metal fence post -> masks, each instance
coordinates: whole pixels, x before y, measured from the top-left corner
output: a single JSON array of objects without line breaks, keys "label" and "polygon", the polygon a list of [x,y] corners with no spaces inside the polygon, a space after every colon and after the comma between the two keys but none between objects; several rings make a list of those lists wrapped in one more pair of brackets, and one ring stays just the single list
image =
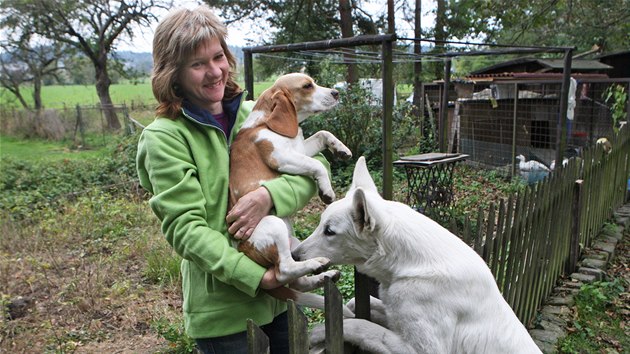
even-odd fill
[{"label": "metal fence post", "polygon": [[254,93],[253,70],[253,55],[252,51],[247,49],[243,49],[244,57],[244,74],[245,88],[247,92],[246,100],[254,100]]}]

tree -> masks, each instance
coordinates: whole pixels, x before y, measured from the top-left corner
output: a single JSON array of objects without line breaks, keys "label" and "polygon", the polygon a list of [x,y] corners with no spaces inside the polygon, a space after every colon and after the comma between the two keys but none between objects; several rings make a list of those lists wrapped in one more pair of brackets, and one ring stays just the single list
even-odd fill
[{"label": "tree", "polygon": [[[421,84],[422,86],[422,63],[420,59],[422,54],[422,42],[416,40],[413,45],[413,49],[416,60],[414,63],[413,84],[413,104],[419,112],[424,112],[424,99],[422,96]],[[422,11],[421,0],[415,0],[414,19],[414,37],[418,39],[422,37],[422,28],[421,23]]]},{"label": "tree", "polygon": [[[349,38],[354,37],[353,25],[352,16],[352,9],[349,0],[340,0],[339,3],[340,23],[342,38]],[[358,74],[356,66],[356,63],[353,62],[353,55],[347,52],[344,52],[344,57],[348,63],[347,68],[346,82],[352,84],[358,82]]]},{"label": "tree", "polygon": [[503,0],[496,3],[497,7],[502,10],[502,15],[498,17],[496,21],[501,30],[494,33],[490,39],[500,43],[516,43],[534,45],[569,46],[576,46],[578,51],[585,51],[598,44],[604,51],[612,51],[630,48],[630,0],[611,0],[607,1],[593,0],[558,0],[554,1],[538,0],[531,0],[507,1]]},{"label": "tree", "polygon": [[[48,76],[55,76],[62,68],[59,63],[64,51],[62,44],[38,39],[34,32],[29,19],[17,16],[6,16],[8,11],[1,11],[3,16],[0,22],[0,28],[10,28],[12,31],[6,31],[4,38],[0,42],[0,48],[4,54],[0,56],[0,85],[12,93],[24,108],[28,109],[32,108],[37,111],[42,109],[41,89],[43,84],[43,80]],[[33,107],[28,103],[22,92],[21,88],[26,83],[32,84],[32,91]]]},{"label": "tree", "polygon": [[[361,1],[313,0],[291,1],[261,0],[250,1],[234,0],[204,0],[208,5],[217,9],[228,26],[232,25],[236,22],[246,20],[254,24],[262,32],[269,33],[260,45],[283,44],[305,42],[365,34],[376,34],[383,25],[382,21],[375,21],[361,9]],[[313,61],[311,56],[302,56],[298,53],[283,54],[278,52],[272,58],[266,57],[262,65],[266,67],[266,72],[270,73],[278,68],[285,70],[298,70],[305,66],[311,74],[318,75],[319,69],[319,61]],[[359,74],[349,73],[346,77],[348,81]]]},{"label": "tree", "polygon": [[116,1],[102,0],[85,0],[81,1],[69,0],[50,1],[46,0],[23,1],[19,0],[5,0],[1,6],[5,8],[12,8],[17,16],[26,16],[33,21],[34,29],[38,34],[53,41],[64,43],[82,53],[91,61],[95,71],[96,89],[109,129],[119,129],[121,125],[115,113],[109,91],[111,83],[108,67],[108,58],[115,48],[117,40],[124,36],[133,38],[132,26],[148,26],[157,18],[150,12],[157,7],[166,7],[166,5],[158,0],[120,0]]},{"label": "tree", "polygon": [[[576,46],[578,51],[586,51],[596,44],[607,51],[625,49],[630,46],[630,0],[509,0],[465,0],[449,1],[439,0],[436,15],[436,22],[443,14],[446,39],[470,40],[512,45],[558,46]],[[435,38],[441,37],[436,23]]]}]

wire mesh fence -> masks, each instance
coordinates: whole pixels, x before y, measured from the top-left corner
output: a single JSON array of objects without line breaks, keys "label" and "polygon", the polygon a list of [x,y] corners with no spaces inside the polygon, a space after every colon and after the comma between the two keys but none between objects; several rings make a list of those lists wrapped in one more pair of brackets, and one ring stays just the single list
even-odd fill
[{"label": "wire mesh fence", "polygon": [[[449,150],[469,154],[469,160],[490,168],[503,167],[512,172],[516,155],[523,155],[526,160],[535,160],[549,167],[553,167],[559,138],[559,119],[561,82],[557,80],[532,81],[528,80],[506,80],[509,82],[489,83],[454,83],[466,88],[458,90],[458,96],[449,108]],[[605,98],[613,86],[622,85],[628,89],[630,79],[609,80],[593,79],[581,79],[574,82],[575,88],[569,92],[569,109],[566,120],[566,150],[562,155],[569,157],[577,156],[584,147],[594,144],[599,138],[612,136],[615,125],[611,105]]]},{"label": "wire mesh fence", "polygon": [[[106,108],[100,105],[93,105],[81,106],[77,105],[73,107],[67,106],[55,109],[45,109],[38,111],[10,108],[0,108],[0,129],[3,134],[22,136],[29,138],[40,138],[54,140],[63,140],[72,141],[74,146],[83,147],[96,147],[105,145],[109,136],[112,132],[108,125],[105,114]],[[123,133],[130,133],[142,125],[130,116],[130,110],[126,104],[110,106],[106,109],[113,111],[116,118],[121,124]]]}]

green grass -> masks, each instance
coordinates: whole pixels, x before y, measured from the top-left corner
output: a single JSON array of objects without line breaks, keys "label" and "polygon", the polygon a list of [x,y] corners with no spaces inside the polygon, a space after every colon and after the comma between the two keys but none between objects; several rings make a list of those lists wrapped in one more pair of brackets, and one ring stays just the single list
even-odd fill
[{"label": "green grass", "polygon": [[615,280],[584,285],[576,297],[577,314],[569,335],[559,342],[559,353],[618,353],[630,347],[630,339],[627,335],[625,326],[624,313],[618,310],[624,307],[623,295],[628,283],[622,278],[615,278]]},{"label": "green grass", "polygon": [[[100,103],[96,93],[96,89],[94,85],[51,85],[42,87],[42,101],[45,108],[54,108],[73,107],[77,105],[94,105]],[[146,82],[137,84],[129,83],[112,85],[110,88],[110,94],[114,104],[127,104],[129,107],[132,103],[150,105],[155,103],[150,83],[147,79]],[[13,108],[21,108],[21,106],[14,96],[4,89],[0,87],[0,105],[4,107]],[[272,85],[273,81],[254,82],[254,97],[258,97],[265,89]],[[411,85],[399,85],[398,91],[402,99],[406,98],[411,92]],[[32,105],[32,89],[26,86],[21,89],[27,102]],[[244,88],[244,83],[239,81],[239,85]]]},{"label": "green grass", "polygon": [[[52,85],[42,87],[42,99],[43,105],[47,108],[62,108],[66,106],[72,107],[76,105],[93,105],[99,103],[95,86],[73,85]],[[154,102],[153,94],[149,83],[135,84],[124,84],[112,85],[110,89],[110,94],[114,103],[118,104],[135,102],[148,104]],[[21,107],[12,95],[2,89],[0,92],[0,103],[7,107],[13,107],[17,108]],[[29,104],[32,104],[32,91],[30,87],[22,87],[23,95]]]},{"label": "green grass", "polygon": [[[95,86],[91,85],[52,85],[42,87],[42,99],[43,105],[47,108],[55,108],[72,107],[76,105],[93,105],[99,103]],[[155,103],[150,82],[135,84],[130,83],[122,84],[118,84],[110,86],[110,94],[114,103],[131,105],[132,101],[136,104],[146,104],[150,105]],[[21,108],[19,102],[8,92],[4,89],[0,89],[0,105],[7,107]],[[271,81],[258,82],[254,84],[254,93],[256,98],[262,91],[272,85]],[[23,95],[29,104],[32,104],[32,89],[29,87],[23,87]],[[243,87],[244,83],[238,83]]]},{"label": "green grass", "polygon": [[94,150],[78,150],[70,149],[71,143],[64,141],[52,141],[37,139],[22,139],[17,137],[7,136],[0,136],[0,159],[11,158],[20,160],[37,161],[79,160],[86,160],[104,156],[110,152],[105,146]]}]

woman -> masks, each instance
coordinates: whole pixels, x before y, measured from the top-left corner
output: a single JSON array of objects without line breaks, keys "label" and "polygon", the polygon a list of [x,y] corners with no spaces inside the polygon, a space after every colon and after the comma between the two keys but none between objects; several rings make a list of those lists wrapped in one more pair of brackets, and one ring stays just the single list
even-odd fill
[{"label": "woman", "polygon": [[[138,146],[137,165],[140,184],[153,195],[149,202],[152,209],[161,221],[162,231],[173,248],[183,259],[181,266],[183,294],[183,308],[186,331],[205,353],[247,353],[246,320],[252,318],[269,335],[272,353],[288,352],[287,337],[286,305],[258,290],[280,287],[272,269],[263,268],[232,247],[231,234],[238,239],[248,238],[262,217],[272,212],[281,217],[290,215],[303,207],[316,192],[315,183],[310,178],[286,175],[270,181],[244,197],[228,212],[229,145],[253,106],[253,102],[243,101],[244,94],[234,80],[235,59],[226,44],[227,28],[205,5],[193,10],[179,9],[168,14],[157,27],[153,44],[154,67],[152,81],[153,92],[158,102],[157,117],[142,133]],[[320,156],[321,162],[328,163]]]}]

